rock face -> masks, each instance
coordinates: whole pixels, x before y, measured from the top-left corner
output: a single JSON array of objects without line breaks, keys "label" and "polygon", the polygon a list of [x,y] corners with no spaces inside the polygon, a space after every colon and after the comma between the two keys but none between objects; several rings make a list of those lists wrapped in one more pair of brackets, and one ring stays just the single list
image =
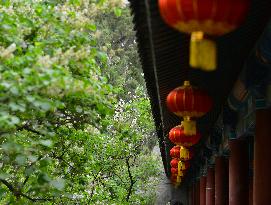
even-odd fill
[{"label": "rock face", "polygon": [[188,205],[186,194],[186,190],[180,188],[176,188],[171,184],[170,179],[169,181],[165,175],[162,179],[161,177],[161,181],[156,192],[157,192],[157,198],[155,204],[156,205],[173,205],[176,203],[176,205],[180,205],[176,202],[181,202],[182,204],[183,205]]}]

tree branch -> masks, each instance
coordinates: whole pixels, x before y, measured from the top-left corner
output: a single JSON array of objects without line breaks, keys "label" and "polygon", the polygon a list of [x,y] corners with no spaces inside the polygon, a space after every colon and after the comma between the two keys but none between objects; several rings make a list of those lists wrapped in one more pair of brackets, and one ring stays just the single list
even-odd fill
[{"label": "tree branch", "polygon": [[21,192],[21,190],[18,190],[13,187],[15,186],[11,186],[13,185],[7,181],[3,179],[0,179],[0,183],[1,181],[10,191],[16,198],[24,197],[31,201],[35,202],[38,201],[51,201],[54,199],[50,198],[32,198],[29,196]]},{"label": "tree branch", "polygon": [[34,202],[41,201],[51,201],[54,199],[52,198],[32,198],[29,196],[22,193],[20,193],[20,196],[22,196]]},{"label": "tree branch", "polygon": [[33,133],[41,136],[46,136],[44,134],[38,131],[33,129],[29,126],[27,124],[23,125],[23,126],[18,128],[17,130],[19,131],[23,130],[23,129]]},{"label": "tree branch", "polygon": [[126,162],[128,173],[129,178],[130,180],[130,184],[126,198],[127,203],[128,202],[130,197],[132,193],[132,189],[134,184],[135,184],[136,181],[134,180],[132,175],[131,173],[129,161],[129,158],[126,158]]},{"label": "tree branch", "polygon": [[[33,162],[28,166],[26,167],[28,168],[32,167],[34,164],[43,158],[42,156],[39,156],[37,160],[34,162]],[[26,176],[25,180],[24,180],[21,188],[23,188],[27,182],[29,180],[30,176]]]},{"label": "tree branch", "polygon": [[15,191],[15,190],[13,186],[7,181],[3,179],[0,179],[0,180],[13,194]]}]

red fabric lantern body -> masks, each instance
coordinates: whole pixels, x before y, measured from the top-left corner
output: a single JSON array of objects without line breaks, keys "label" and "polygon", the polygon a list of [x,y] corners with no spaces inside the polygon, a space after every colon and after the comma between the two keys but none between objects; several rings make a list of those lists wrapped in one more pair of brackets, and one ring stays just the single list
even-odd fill
[{"label": "red fabric lantern body", "polygon": [[171,175],[178,175],[178,168],[176,168],[172,167],[171,170]]},{"label": "red fabric lantern body", "polygon": [[193,151],[190,149],[188,149],[182,146],[174,146],[170,151],[170,156],[173,158],[178,158],[183,161],[191,160],[193,156]]},{"label": "red fabric lantern body", "polygon": [[173,158],[179,158],[180,156],[180,146],[174,146],[170,151],[170,156]]},{"label": "red fabric lantern body", "polygon": [[169,137],[170,141],[174,143],[175,144],[186,147],[189,147],[198,143],[201,137],[200,133],[197,130],[195,135],[186,135],[184,134],[184,130],[183,126],[177,126],[173,128],[172,128],[169,133]]},{"label": "red fabric lantern body", "polygon": [[177,170],[178,166],[179,160],[175,158],[171,160],[170,164],[172,168],[176,168]]},{"label": "red fabric lantern body", "polygon": [[177,175],[171,175],[170,179],[172,183],[176,183],[177,179]]},{"label": "red fabric lantern body", "polygon": [[244,20],[248,11],[249,7],[249,0],[196,0],[198,1],[190,0],[159,0],[159,4],[160,12],[163,18],[167,24],[177,29],[182,32],[191,33],[197,31],[201,31],[209,35],[219,36],[227,33],[232,31],[238,27]]},{"label": "red fabric lantern body", "polygon": [[167,99],[167,105],[170,111],[179,116],[184,118],[184,121],[182,122],[184,126],[184,133],[187,135],[195,135],[196,133],[196,123],[193,121],[189,119],[192,118],[197,118],[202,116],[210,110],[213,104],[211,99],[207,94],[207,93],[190,85],[190,81],[184,81],[184,85],[175,89],[168,94]]},{"label": "red fabric lantern body", "polygon": [[197,118],[201,117],[206,113],[210,111],[213,103],[212,102],[211,98],[209,97],[207,93],[190,85],[189,81],[184,81],[184,86],[179,87],[170,92],[167,97],[167,105],[170,111],[179,116],[180,117],[188,117]]},{"label": "red fabric lantern body", "polygon": [[181,161],[175,158],[171,160],[170,164],[172,168],[183,170],[187,170],[190,166],[190,165],[189,161]]}]

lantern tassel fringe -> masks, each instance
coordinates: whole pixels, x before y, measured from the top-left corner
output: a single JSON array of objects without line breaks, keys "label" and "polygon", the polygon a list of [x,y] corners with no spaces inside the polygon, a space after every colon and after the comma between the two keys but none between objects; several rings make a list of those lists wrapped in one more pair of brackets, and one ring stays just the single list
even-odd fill
[{"label": "lantern tassel fringe", "polygon": [[184,121],[182,121],[181,125],[183,126],[184,130],[184,134],[187,135],[196,135],[196,122],[192,120],[190,120],[190,117],[184,117]]},{"label": "lantern tassel fringe", "polygon": [[207,39],[204,38],[204,33],[200,31],[196,32],[192,32],[191,36],[190,47],[190,66],[194,68],[198,68],[203,70],[206,71],[215,71],[217,62],[216,57],[217,59],[216,52],[216,44],[214,41]]}]

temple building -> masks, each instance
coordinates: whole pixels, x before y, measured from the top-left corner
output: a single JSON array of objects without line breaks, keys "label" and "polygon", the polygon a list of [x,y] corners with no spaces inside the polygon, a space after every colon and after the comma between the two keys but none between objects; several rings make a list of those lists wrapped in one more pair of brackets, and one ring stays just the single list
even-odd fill
[{"label": "temple building", "polygon": [[[271,183],[271,46],[271,0],[205,0],[130,0],[131,11],[134,16],[134,28],[136,32],[139,53],[146,83],[152,106],[152,111],[156,127],[165,174],[170,181],[181,201],[185,205],[271,205],[270,187]],[[179,198],[173,194],[172,198]]]}]

